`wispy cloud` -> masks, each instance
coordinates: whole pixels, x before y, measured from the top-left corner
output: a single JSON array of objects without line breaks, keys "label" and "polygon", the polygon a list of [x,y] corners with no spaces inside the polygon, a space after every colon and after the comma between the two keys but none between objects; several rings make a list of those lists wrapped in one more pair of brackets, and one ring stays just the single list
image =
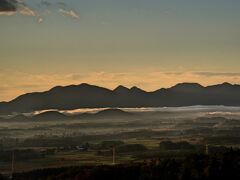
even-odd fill
[{"label": "wispy cloud", "polygon": [[76,19],[80,19],[79,15],[73,10],[69,10],[69,11],[63,9],[59,9],[59,13],[65,16],[66,15]]},{"label": "wispy cloud", "polygon": [[22,6],[24,7],[19,8],[18,12],[23,15],[28,16],[33,16],[33,17],[37,16],[37,13],[33,10],[26,6]]},{"label": "wispy cloud", "polygon": [[16,0],[1,0],[0,3],[0,15],[10,16],[14,15],[19,14],[27,16],[33,16],[33,17],[37,16],[37,13],[29,7],[24,3],[22,1]]},{"label": "wispy cloud", "polygon": [[80,16],[79,16],[77,11],[73,10],[68,4],[67,2],[57,1],[53,2],[49,0],[42,0],[38,2],[31,6],[26,2],[28,1],[12,0],[1,0],[0,3],[0,16],[11,16],[20,14],[21,15],[25,16],[29,16],[37,18],[37,23],[42,23],[45,18],[46,20],[46,16],[50,15],[51,13],[50,12],[56,13],[60,14],[64,16],[68,16],[75,19],[80,19]]},{"label": "wispy cloud", "polygon": [[195,72],[195,74],[202,76],[212,77],[215,76],[220,76],[235,77],[240,77],[240,73],[236,72],[238,73],[234,72]]},{"label": "wispy cloud", "polygon": [[16,11],[0,11],[0,16],[11,16],[16,14]]}]

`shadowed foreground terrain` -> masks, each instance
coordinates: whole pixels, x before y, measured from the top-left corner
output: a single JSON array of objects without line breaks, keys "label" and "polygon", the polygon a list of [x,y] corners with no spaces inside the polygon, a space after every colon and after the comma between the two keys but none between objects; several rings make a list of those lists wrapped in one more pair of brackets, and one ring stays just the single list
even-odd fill
[{"label": "shadowed foreground terrain", "polygon": [[37,180],[50,179],[79,179],[83,180],[102,179],[116,179],[120,180],[127,179],[161,179],[165,180],[177,179],[181,180],[192,179],[200,180],[201,179],[240,179],[240,151],[231,149],[227,152],[208,155],[200,154],[195,154],[180,158],[154,159],[138,163],[121,164],[112,166],[108,165],[92,166],[84,166],[74,167],[60,168],[37,170],[25,173],[14,174],[13,179],[20,180],[32,180],[39,179]]},{"label": "shadowed foreground terrain", "polygon": [[[239,174],[240,123],[240,107],[214,106],[191,106],[193,107],[163,108],[95,109],[68,111],[60,111],[54,110],[35,112],[28,114],[18,114],[14,116],[2,116],[0,127],[0,172],[4,177],[8,177],[14,172],[14,179],[103,179],[149,179],[217,179],[226,178],[232,179]],[[113,166],[113,152],[115,152],[115,166]]]}]

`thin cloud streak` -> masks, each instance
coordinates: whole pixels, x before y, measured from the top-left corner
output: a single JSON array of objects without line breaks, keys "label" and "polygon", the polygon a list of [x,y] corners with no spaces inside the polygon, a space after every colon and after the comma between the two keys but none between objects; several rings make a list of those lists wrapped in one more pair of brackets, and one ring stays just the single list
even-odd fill
[{"label": "thin cloud streak", "polygon": [[68,11],[63,9],[59,9],[59,13],[63,15],[64,17],[66,15],[76,19],[80,19],[80,17],[74,10],[70,10]]},{"label": "thin cloud streak", "polygon": [[217,72],[195,72],[195,74],[203,76],[211,77],[214,76],[222,76],[235,77],[239,77],[240,75],[240,73],[238,73],[232,72],[234,73],[229,72],[225,73],[227,72],[219,72],[221,73]]},{"label": "thin cloud streak", "polygon": [[36,14],[38,13],[34,12],[35,11],[26,6],[25,6],[21,8],[17,11],[21,14],[27,16],[33,16],[34,17],[38,15]]},{"label": "thin cloud streak", "polygon": [[16,12],[14,11],[0,11],[0,16],[11,16],[16,14]]}]

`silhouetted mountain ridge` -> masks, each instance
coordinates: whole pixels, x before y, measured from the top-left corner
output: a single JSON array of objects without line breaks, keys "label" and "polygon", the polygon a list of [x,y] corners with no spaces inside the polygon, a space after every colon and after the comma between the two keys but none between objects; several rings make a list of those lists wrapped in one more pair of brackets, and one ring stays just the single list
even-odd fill
[{"label": "silhouetted mountain ridge", "polygon": [[32,119],[37,120],[59,120],[68,119],[69,117],[65,115],[64,114],[57,111],[46,111],[48,112],[44,112],[36,115],[32,117]]},{"label": "silhouetted mountain ridge", "polygon": [[160,107],[167,106],[171,107],[180,106],[205,105],[217,105],[236,106],[240,106],[240,85],[233,85],[229,83],[226,83],[215,85],[205,87],[197,83],[181,83],[169,88],[163,88],[151,92],[147,92],[137,87],[128,88],[121,85],[113,90],[89,84],[83,83],[84,84],[65,86],[57,86],[49,90],[50,91],[29,93],[22,95],[11,101],[0,103],[0,114],[9,114],[15,112],[30,112],[38,110],[54,109],[67,110],[81,108],[103,108],[108,107],[113,108],[124,107],[128,108],[133,107]]},{"label": "silhouetted mountain ridge", "polygon": [[171,90],[176,91],[187,91],[189,92],[194,91],[198,91],[203,89],[204,87],[201,85],[197,83],[181,83],[179,84],[178,84],[172,87]]},{"label": "silhouetted mountain ridge", "polygon": [[127,116],[133,114],[129,112],[128,112],[118,109],[105,109],[107,110],[103,110],[96,113],[95,115],[100,116],[125,116],[125,115]]}]

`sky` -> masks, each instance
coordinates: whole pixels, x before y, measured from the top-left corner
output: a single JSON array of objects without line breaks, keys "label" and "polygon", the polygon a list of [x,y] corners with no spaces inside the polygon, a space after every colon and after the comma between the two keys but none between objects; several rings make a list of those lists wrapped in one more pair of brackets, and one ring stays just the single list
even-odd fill
[{"label": "sky", "polygon": [[128,87],[137,86],[145,90],[150,91],[165,87],[170,87],[181,82],[196,82],[206,86],[226,82],[240,85],[240,0],[234,0],[0,0],[0,101],[8,101],[23,93],[47,90],[56,85],[65,85],[85,83],[93,84],[113,89],[120,84]]}]

